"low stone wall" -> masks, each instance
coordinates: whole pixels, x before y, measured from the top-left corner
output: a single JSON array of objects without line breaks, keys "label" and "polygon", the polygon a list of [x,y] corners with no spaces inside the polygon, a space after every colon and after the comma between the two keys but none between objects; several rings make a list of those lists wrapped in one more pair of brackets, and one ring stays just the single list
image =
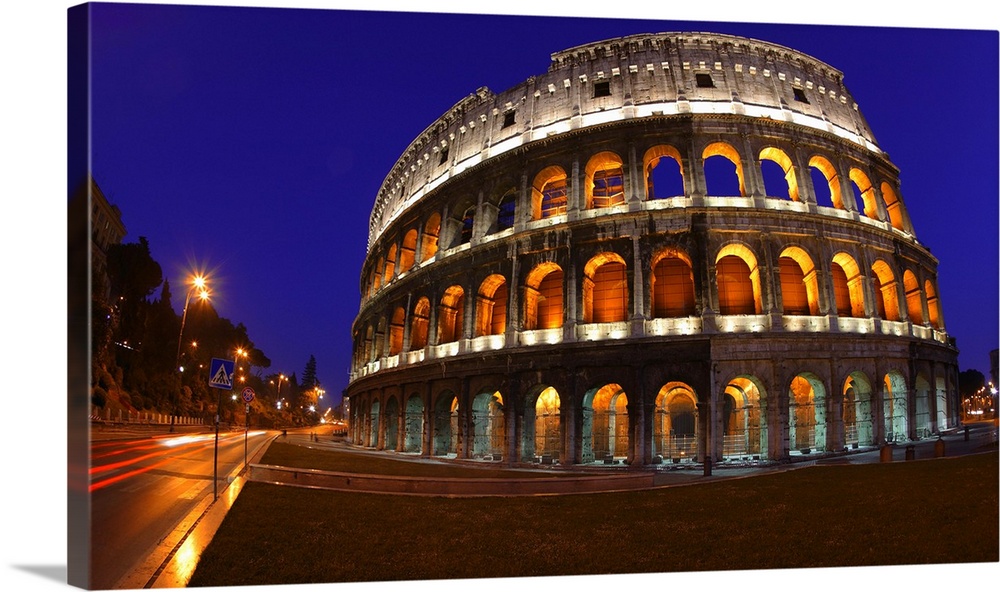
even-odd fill
[{"label": "low stone wall", "polygon": [[515,479],[473,478],[434,478],[344,473],[256,464],[251,464],[248,480],[255,481],[345,491],[377,493],[450,496],[456,497],[473,496],[549,495],[644,489],[654,486],[652,472],[594,476]]}]

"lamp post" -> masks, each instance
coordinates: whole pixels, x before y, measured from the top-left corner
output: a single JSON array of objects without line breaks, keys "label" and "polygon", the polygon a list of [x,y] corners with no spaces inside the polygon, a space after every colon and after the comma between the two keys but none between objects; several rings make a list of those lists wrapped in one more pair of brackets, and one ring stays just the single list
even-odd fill
[{"label": "lamp post", "polygon": [[[187,292],[184,306],[182,314],[182,320],[178,340],[177,352],[175,360],[175,371],[182,372],[179,361],[183,339],[183,334],[186,322],[186,318],[192,293],[197,288],[199,292],[199,298],[203,301],[208,300],[208,295],[205,278],[202,276],[198,275],[193,278],[192,283]],[[176,414],[176,399],[172,410],[170,433],[174,432],[174,425]],[[177,393],[173,396],[177,397]]]}]

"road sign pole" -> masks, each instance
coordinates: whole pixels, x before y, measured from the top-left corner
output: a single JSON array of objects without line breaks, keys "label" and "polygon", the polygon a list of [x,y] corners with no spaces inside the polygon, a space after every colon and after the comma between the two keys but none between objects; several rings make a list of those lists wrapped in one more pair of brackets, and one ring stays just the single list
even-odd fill
[{"label": "road sign pole", "polygon": [[246,424],[245,435],[244,458],[244,470],[248,469],[247,468],[248,440],[249,420],[250,407],[249,402],[246,406]]}]

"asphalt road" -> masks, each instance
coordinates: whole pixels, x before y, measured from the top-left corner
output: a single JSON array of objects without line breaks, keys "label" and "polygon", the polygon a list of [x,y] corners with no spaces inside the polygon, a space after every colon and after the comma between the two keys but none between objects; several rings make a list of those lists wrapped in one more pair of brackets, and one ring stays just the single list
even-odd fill
[{"label": "asphalt road", "polygon": [[91,444],[91,517],[93,526],[91,536],[91,589],[142,588],[159,565],[173,551],[174,539],[180,539],[199,507],[207,507],[226,488],[229,478],[243,469],[245,446],[250,452],[268,438],[268,432],[251,430],[245,437],[243,431],[220,433],[218,448],[218,483],[214,486],[215,471],[215,432],[206,430],[199,433],[181,433],[144,437],[126,432],[95,432]]}]

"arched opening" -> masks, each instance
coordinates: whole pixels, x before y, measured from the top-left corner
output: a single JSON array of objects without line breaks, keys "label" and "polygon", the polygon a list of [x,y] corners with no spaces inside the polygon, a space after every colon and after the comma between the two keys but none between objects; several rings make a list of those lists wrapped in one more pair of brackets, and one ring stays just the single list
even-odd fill
[{"label": "arched opening", "polygon": [[390,324],[389,347],[388,355],[393,356],[398,354],[402,351],[404,331],[405,316],[405,312],[402,307],[397,307],[394,311]]},{"label": "arched opening", "polygon": [[457,453],[459,431],[458,426],[458,397],[450,391],[445,391],[438,396],[437,402],[434,407],[434,425],[432,438],[433,456],[453,455]]},{"label": "arched opening", "polygon": [[560,418],[560,398],[558,392],[552,387],[547,387],[540,391],[533,403],[528,405],[525,414],[524,427],[524,438],[522,444],[522,454],[529,462],[541,462],[545,465],[560,461],[562,438],[562,424]]},{"label": "arched opening", "polygon": [[583,297],[584,323],[598,323],[619,322],[627,319],[628,294],[628,286],[625,262],[617,253],[607,252],[591,258],[585,266],[583,282]]},{"label": "arched opening", "polygon": [[683,172],[681,155],[677,149],[668,145],[659,145],[648,149],[643,158],[644,179],[646,184],[645,193],[647,200],[660,199],[672,197],[681,197],[685,195]]},{"label": "arched opening", "polygon": [[884,378],[883,414],[885,433],[885,441],[890,442],[902,442],[909,440],[907,415],[908,411],[907,398],[907,388],[905,378],[899,372],[890,372]]},{"label": "arched opening", "polygon": [[781,283],[783,312],[787,315],[819,315],[818,283],[815,269],[812,259],[802,248],[792,246],[785,249],[779,257],[779,271]]},{"label": "arched opening", "polygon": [[895,192],[887,182],[881,183],[881,189],[890,223],[893,227],[899,230],[904,230],[904,222],[902,204]]},{"label": "arched opening", "polygon": [[397,249],[395,244],[392,244],[388,250],[386,257],[384,272],[383,279],[384,277],[383,285],[386,285],[393,279],[395,271],[395,263],[397,255]]},{"label": "arched opening", "polygon": [[563,326],[563,282],[564,278],[562,270],[556,263],[547,262],[538,265],[527,275],[525,288],[524,301],[525,312],[524,319],[524,328],[528,330],[557,328]]},{"label": "arched opening", "polygon": [[414,394],[410,396],[407,401],[404,422],[404,452],[419,453],[422,449],[422,441],[424,417],[423,418],[424,406],[423,401],[419,395]]},{"label": "arched opening", "polygon": [[924,324],[922,295],[919,284],[915,276],[910,270],[905,270],[903,277],[903,284],[904,288],[909,321],[914,324],[920,325]]},{"label": "arched opening", "polygon": [[505,278],[497,273],[487,277],[480,285],[477,304],[476,336],[495,335],[503,334],[506,327],[506,307],[508,292]]},{"label": "arched opening", "polygon": [[760,314],[762,310],[759,271],[756,258],[746,246],[731,243],[719,251],[716,262],[716,283],[719,301],[719,313],[723,315],[737,315]]},{"label": "arched opening", "polygon": [[390,397],[386,404],[385,416],[384,420],[385,424],[385,432],[382,449],[387,450],[397,450],[399,441],[398,437],[399,433],[399,414],[400,416],[399,403],[395,397]]},{"label": "arched opening", "polygon": [[592,390],[584,397],[583,414],[582,462],[597,462],[610,463],[627,460],[629,452],[629,420],[627,408],[627,397],[619,384],[608,384],[596,389]]},{"label": "arched opening", "polygon": [[774,147],[769,147],[762,150],[760,154],[761,170],[767,196],[788,199],[792,201],[799,201],[799,194],[797,182],[791,160],[781,149]]},{"label": "arched opening", "polygon": [[940,317],[940,307],[935,288],[931,280],[926,280],[924,284],[930,325],[935,329],[941,329],[942,327]]},{"label": "arched opening", "polygon": [[503,398],[499,390],[492,393],[485,392],[478,394],[474,399],[472,405],[473,442],[472,455],[476,458],[486,458],[497,461],[502,460],[504,454],[506,438],[506,427]]},{"label": "arched opening", "polygon": [[707,194],[713,196],[746,196],[744,176],[741,162],[738,152],[729,144],[722,142],[716,142],[706,147],[702,155]]},{"label": "arched opening", "polygon": [[415,305],[411,325],[409,350],[412,351],[423,349],[427,344],[430,308],[430,301],[425,297],[421,297]]},{"label": "arched opening", "polygon": [[430,216],[425,224],[423,235],[421,238],[421,254],[420,261],[423,262],[433,258],[436,254],[438,247],[438,240],[440,232],[440,227],[441,219],[439,214],[435,213]]},{"label": "arched opening", "polygon": [[497,231],[502,231],[514,227],[516,208],[516,194],[515,190],[511,189],[501,199],[498,205],[497,220]]},{"label": "arched opening", "polygon": [[824,451],[826,444],[826,424],[825,389],[821,381],[814,374],[804,373],[793,378],[789,390],[789,440],[791,453],[808,454],[814,451]]},{"label": "arched opening", "polygon": [[415,262],[417,235],[416,229],[410,229],[404,236],[401,247],[400,255],[399,272],[404,273],[410,270],[413,266]]},{"label": "arched opening", "polygon": [[860,269],[855,259],[843,251],[834,255],[831,267],[831,271],[834,288],[834,295],[838,316],[860,318],[865,316],[864,301],[864,293]]},{"label": "arched opening", "polygon": [[949,404],[947,394],[947,383],[946,379],[942,377],[938,377],[935,382],[936,409],[937,417],[937,426],[939,431],[947,429],[954,426],[950,425],[948,418],[949,418],[948,410]]},{"label": "arched opening", "polygon": [[857,202],[857,211],[862,212],[866,217],[877,220],[879,220],[877,202],[875,195],[875,191],[867,175],[861,170],[856,168],[852,168],[849,173],[855,195]]},{"label": "arched opening", "polygon": [[372,402],[369,417],[370,417],[367,437],[367,445],[372,448],[378,447],[380,403],[377,400]]},{"label": "arched opening", "polygon": [[602,152],[592,156],[585,167],[586,181],[586,198],[587,208],[603,208],[624,204],[623,169],[621,157],[612,152]]},{"label": "arched opening", "polygon": [[872,402],[872,387],[866,375],[861,372],[853,372],[845,381],[843,388],[842,418],[844,426],[845,444],[853,448],[875,445]]},{"label": "arched opening", "polygon": [[458,340],[462,337],[464,312],[464,290],[459,286],[453,285],[446,290],[441,300],[438,317],[438,344],[450,343]]},{"label": "arched opening", "polygon": [[930,382],[922,375],[918,375],[916,379],[914,387],[915,395],[915,410],[914,417],[916,438],[926,438],[931,436],[934,431],[930,406],[932,396]]},{"label": "arched opening", "polygon": [[373,293],[385,285],[383,281],[384,257],[380,257],[375,265],[375,270],[373,282],[374,290],[373,288]]},{"label": "arched opening", "polygon": [[566,213],[567,207],[567,175],[561,167],[552,165],[539,172],[532,185],[532,219],[539,220]]},{"label": "arched opening", "polygon": [[472,240],[475,218],[475,214],[476,210],[475,206],[471,206],[466,209],[461,218],[461,225],[459,239],[459,244],[466,244]]},{"label": "arched opening", "polygon": [[810,173],[816,197],[817,205],[845,209],[841,195],[839,177],[834,167],[826,158],[816,155],[809,160]]},{"label": "arched opening", "polygon": [[767,419],[767,402],[762,390],[754,378],[740,375],[725,386],[721,414],[723,441],[723,457],[758,460],[766,459],[769,453]]},{"label": "arched opening", "polygon": [[880,318],[890,321],[900,321],[900,316],[896,289],[897,283],[892,269],[884,260],[877,260],[872,266],[874,291],[876,298],[876,307]]},{"label": "arched opening", "polygon": [[690,260],[685,253],[674,249],[667,249],[657,254],[653,259],[651,276],[652,316],[656,318],[671,318],[693,316],[696,312],[693,272]]},{"label": "arched opening", "polygon": [[697,441],[700,433],[697,404],[697,398],[693,390],[686,383],[672,382],[661,387],[655,399],[653,434],[653,456],[659,456],[666,462],[678,463],[688,461],[692,462],[697,459],[698,449]]}]

